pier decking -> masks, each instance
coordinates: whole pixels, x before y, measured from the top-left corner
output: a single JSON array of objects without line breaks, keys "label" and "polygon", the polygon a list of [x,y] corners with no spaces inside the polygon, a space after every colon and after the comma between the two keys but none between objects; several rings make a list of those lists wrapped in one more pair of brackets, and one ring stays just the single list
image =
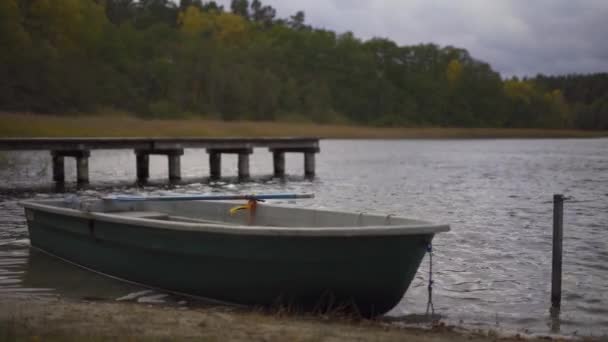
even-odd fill
[{"label": "pier decking", "polygon": [[149,177],[149,154],[167,155],[169,180],[181,180],[181,158],[186,148],[201,149],[206,149],[209,156],[210,178],[221,178],[221,155],[227,153],[238,154],[238,178],[249,178],[249,158],[255,148],[266,148],[273,153],[274,175],[280,177],[285,176],[285,153],[304,153],[304,172],[306,176],[315,176],[315,154],[319,152],[319,139],[311,137],[261,138],[208,138],[186,137],[184,138],[0,138],[0,150],[47,150],[51,152],[53,167],[53,180],[60,183],[65,181],[64,162],[65,157],[71,157],[76,159],[77,174],[77,182],[81,184],[89,182],[89,171],[88,162],[91,150],[100,149],[132,149],[136,156],[136,170],[138,181],[146,181]]}]

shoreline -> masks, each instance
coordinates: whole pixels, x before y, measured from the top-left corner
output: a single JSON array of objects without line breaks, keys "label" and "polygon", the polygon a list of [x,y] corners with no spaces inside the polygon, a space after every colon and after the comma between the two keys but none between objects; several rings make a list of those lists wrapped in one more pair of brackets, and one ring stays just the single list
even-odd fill
[{"label": "shoreline", "polygon": [[122,340],[153,341],[170,339],[175,341],[198,339],[217,341],[316,341],[320,340],[339,341],[404,341],[447,342],[500,340],[506,341],[570,340],[565,336],[523,336],[519,334],[502,334],[493,330],[468,330],[438,322],[413,327],[394,324],[380,320],[362,320],[320,315],[299,315],[277,312],[271,313],[253,309],[237,309],[229,307],[180,307],[164,305],[109,301],[83,301],[56,298],[0,298],[0,341],[10,341],[19,339],[72,341],[118,339]]},{"label": "shoreline", "polygon": [[599,138],[608,137],[608,131],[588,131],[568,129],[498,128],[394,127],[375,127],[344,124],[319,124],[307,122],[261,121],[225,121],[195,118],[183,119],[142,119],[126,114],[98,114],[66,115],[62,116],[25,113],[12,113],[0,112],[0,137],[6,138],[25,137],[190,137],[195,136],[214,137],[265,137],[312,136],[324,139],[384,139],[388,140],[405,139],[544,139],[567,138]]}]

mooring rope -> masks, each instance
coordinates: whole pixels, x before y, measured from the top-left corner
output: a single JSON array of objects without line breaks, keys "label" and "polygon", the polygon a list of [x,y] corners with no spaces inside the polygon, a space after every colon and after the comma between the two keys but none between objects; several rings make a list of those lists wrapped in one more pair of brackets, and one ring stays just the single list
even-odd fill
[{"label": "mooring rope", "polygon": [[432,299],[433,281],[432,274],[433,276],[433,271],[432,267],[433,265],[432,261],[433,253],[432,243],[427,244],[427,251],[429,255],[429,266],[428,287],[428,299],[426,311],[426,315],[429,316],[429,310],[431,314],[433,317],[435,313]]}]

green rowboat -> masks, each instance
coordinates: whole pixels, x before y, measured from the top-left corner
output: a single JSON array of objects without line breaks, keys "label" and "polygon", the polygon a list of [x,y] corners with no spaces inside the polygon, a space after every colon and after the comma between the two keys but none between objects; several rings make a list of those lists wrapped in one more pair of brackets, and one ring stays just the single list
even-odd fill
[{"label": "green rowboat", "polygon": [[348,213],[257,204],[253,210],[242,210],[234,213],[235,202],[191,200],[125,202],[101,199],[83,203],[60,200],[25,201],[21,203],[24,207],[32,246],[68,261],[107,275],[152,287],[209,298],[223,302],[262,306],[287,305],[292,309],[313,310],[353,309],[367,317],[384,314],[400,301],[411,282],[435,233],[449,231],[449,226],[398,217]]}]

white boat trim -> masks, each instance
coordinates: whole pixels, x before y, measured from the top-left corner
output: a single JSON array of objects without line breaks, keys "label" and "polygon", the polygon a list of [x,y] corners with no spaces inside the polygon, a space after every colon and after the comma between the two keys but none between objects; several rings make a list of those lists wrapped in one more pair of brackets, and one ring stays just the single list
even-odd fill
[{"label": "white boat trim", "polygon": [[[422,224],[392,225],[349,227],[276,227],[248,225],[193,223],[184,222],[166,221],[145,218],[129,217],[117,214],[78,210],[69,208],[65,208],[29,201],[23,201],[19,204],[28,209],[38,210],[55,214],[114,223],[178,231],[195,231],[222,234],[257,236],[283,236],[326,237],[381,236],[424,235],[450,231],[449,225],[428,223]],[[394,220],[403,217],[389,216]],[[323,211],[315,209],[310,209],[319,212]],[[336,213],[339,211],[326,211]]]}]

